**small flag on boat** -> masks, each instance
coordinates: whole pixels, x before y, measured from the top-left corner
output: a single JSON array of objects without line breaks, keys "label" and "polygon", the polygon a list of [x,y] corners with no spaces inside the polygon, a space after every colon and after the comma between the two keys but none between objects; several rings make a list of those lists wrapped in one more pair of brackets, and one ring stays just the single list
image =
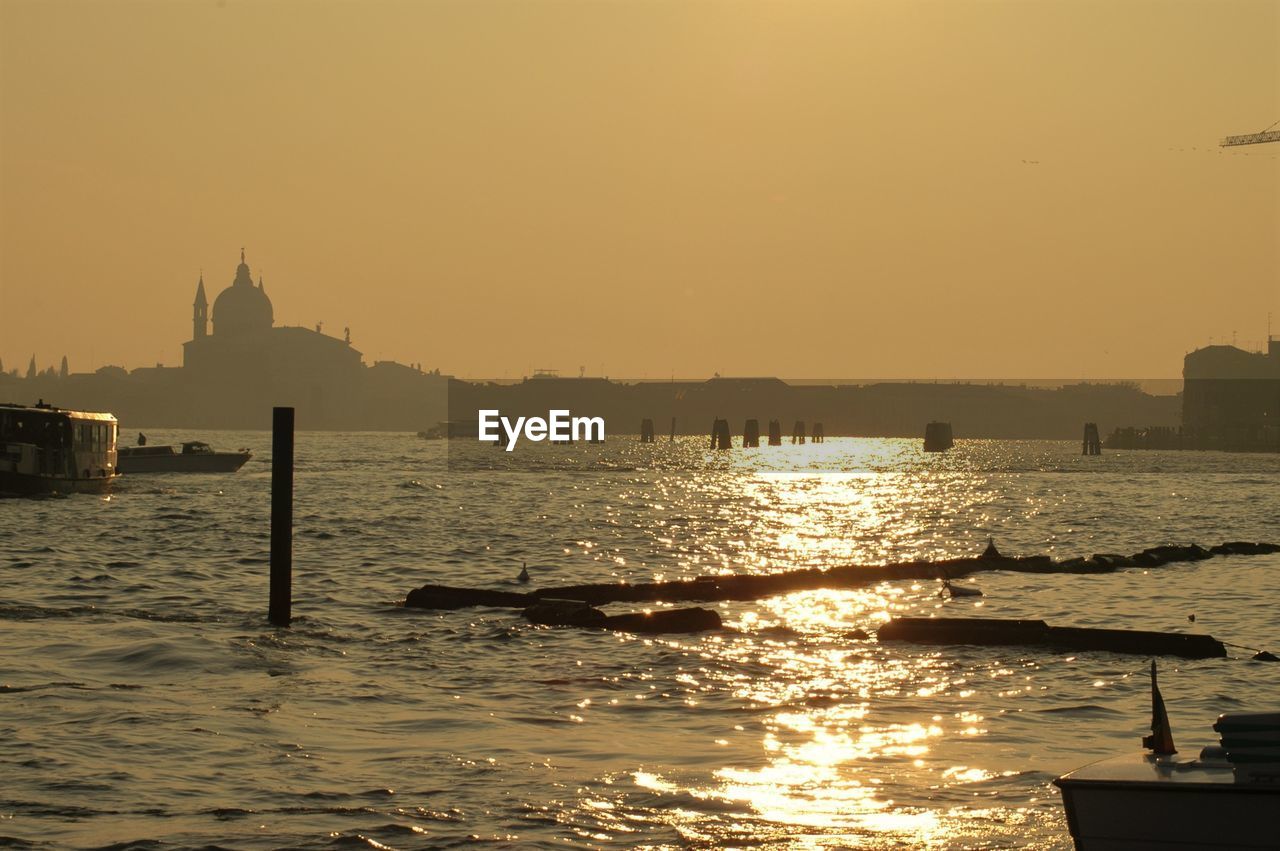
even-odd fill
[{"label": "small flag on boat", "polygon": [[1151,666],[1152,712],[1152,733],[1148,736],[1144,736],[1142,742],[1144,747],[1159,755],[1171,755],[1176,753],[1165,705],[1157,683],[1156,663],[1153,659]]}]

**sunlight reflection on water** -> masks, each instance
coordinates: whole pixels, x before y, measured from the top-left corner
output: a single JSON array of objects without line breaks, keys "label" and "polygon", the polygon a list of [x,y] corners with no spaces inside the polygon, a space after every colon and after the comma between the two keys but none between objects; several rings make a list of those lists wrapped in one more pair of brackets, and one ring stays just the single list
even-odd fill
[{"label": "sunlight reflection on water", "polygon": [[[278,633],[262,625],[267,467],[261,454],[238,476],[127,482],[109,502],[77,499],[0,508],[0,570],[10,592],[0,608],[4,647],[0,769],[11,781],[0,797],[0,834],[69,845],[144,840],[264,847],[449,847],[484,840],[512,846],[1028,847],[1069,848],[1052,777],[1085,762],[1134,748],[1148,716],[1142,658],[1097,654],[1056,655],[1033,649],[884,645],[867,636],[893,615],[964,614],[1043,618],[1058,623],[1187,631],[1194,611],[1197,631],[1280,650],[1273,610],[1280,558],[1220,559],[1150,571],[1067,578],[988,572],[970,580],[985,598],[944,600],[935,581],[905,581],[717,604],[728,629],[714,634],[649,637],[533,627],[512,611],[410,612],[391,605],[422,581],[510,588],[523,561],[536,585],[819,567],[977,553],[991,534],[1006,552],[1082,555],[1176,542],[1276,537],[1275,459],[1168,453],[1117,453],[1081,460],[1077,444],[961,441],[953,453],[925,457],[916,441],[827,439],[826,443],[712,454],[701,440],[644,446],[618,438],[601,447],[546,447],[523,460],[461,452],[398,435],[299,434],[294,629]],[[1217,712],[1272,701],[1280,672],[1237,659],[1161,663],[1162,682],[1181,748],[1210,742]],[[216,444],[263,446],[262,435],[207,435]]]}]

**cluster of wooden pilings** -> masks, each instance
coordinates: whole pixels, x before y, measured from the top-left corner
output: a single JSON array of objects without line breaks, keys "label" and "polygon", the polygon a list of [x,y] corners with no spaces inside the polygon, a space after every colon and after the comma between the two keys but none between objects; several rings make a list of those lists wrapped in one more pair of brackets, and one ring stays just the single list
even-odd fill
[{"label": "cluster of wooden pilings", "polygon": [[[944,452],[954,446],[952,423],[935,421],[926,425],[923,449],[927,452]],[[822,422],[815,422],[807,429],[805,420],[796,420],[792,428],[790,443],[795,444],[805,444],[807,439],[815,444],[825,442],[825,431]],[[733,448],[729,424],[726,419],[716,418],[713,423],[710,436],[711,449],[728,449]],[[1082,450],[1083,455],[1101,455],[1102,443],[1097,423],[1085,423]],[[743,431],[742,448],[759,448],[761,435],[760,420],[753,418],[746,420]],[[769,446],[781,446],[783,442],[781,421],[774,419],[769,421],[767,442]],[[655,443],[654,420],[646,418],[641,421],[640,443]],[[676,418],[672,417],[671,426],[671,440],[675,438]]]},{"label": "cluster of wooden pilings", "polygon": [[924,452],[943,452],[952,448],[954,444],[953,432],[951,423],[934,421],[927,424],[924,439]]},{"label": "cluster of wooden pilings", "polygon": [[716,419],[713,424],[711,435],[711,449],[730,449],[732,445],[728,421],[724,419]]},{"label": "cluster of wooden pilings", "polygon": [[[713,422],[710,435],[710,448],[719,450],[731,449],[733,445],[729,423],[727,419],[716,418]],[[743,431],[742,448],[756,448],[760,446],[760,421],[754,418],[746,420]],[[769,420],[767,441],[769,446],[782,446],[782,429],[780,420]],[[640,443],[651,443],[655,442],[653,421],[647,418],[642,420],[640,434]],[[791,444],[804,444],[806,440],[806,422],[798,419],[792,429]],[[819,422],[813,424],[808,433],[813,443],[821,443],[825,441],[825,432],[823,424]],[[672,423],[672,440],[675,433],[675,419]]]},{"label": "cluster of wooden pilings", "polygon": [[1101,454],[1102,444],[1097,423],[1089,422],[1084,424],[1084,430],[1082,446],[1082,454],[1088,456],[1095,456]]},{"label": "cluster of wooden pilings", "polygon": [[[806,425],[804,421],[798,421],[794,424],[791,442],[794,444],[804,444],[806,441]],[[825,433],[823,424],[820,422],[814,422],[809,433],[809,439],[814,443],[821,443],[825,441]]]}]

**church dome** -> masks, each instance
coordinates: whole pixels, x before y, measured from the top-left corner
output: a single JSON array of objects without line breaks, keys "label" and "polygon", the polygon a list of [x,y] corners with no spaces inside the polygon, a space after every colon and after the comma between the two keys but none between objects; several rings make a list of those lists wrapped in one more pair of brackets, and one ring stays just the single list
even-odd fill
[{"label": "church dome", "polygon": [[254,284],[242,249],[241,260],[232,285],[220,293],[214,303],[212,313],[214,335],[233,335],[270,329],[273,324],[273,310],[271,302],[265,293],[261,282]]}]

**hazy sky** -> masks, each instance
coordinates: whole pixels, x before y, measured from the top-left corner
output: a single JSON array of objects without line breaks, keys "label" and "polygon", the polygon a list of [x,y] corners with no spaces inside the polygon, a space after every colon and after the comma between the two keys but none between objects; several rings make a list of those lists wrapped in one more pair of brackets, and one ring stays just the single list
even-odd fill
[{"label": "hazy sky", "polygon": [[1280,3],[1215,0],[981,2],[680,0],[385,2],[0,2],[0,357],[7,369],[69,357],[72,369],[180,363],[200,270],[212,297],[231,282],[241,246],[274,303],[277,323],[347,327],[367,359],[395,359],[466,376],[516,376],[536,366],[631,377],[733,375],[955,377],[1135,377],[1180,375],[1183,352],[1211,341],[1261,342],[1270,310],[1280,335],[1280,144],[1219,150],[1222,135],[1258,131],[1280,120]]}]

